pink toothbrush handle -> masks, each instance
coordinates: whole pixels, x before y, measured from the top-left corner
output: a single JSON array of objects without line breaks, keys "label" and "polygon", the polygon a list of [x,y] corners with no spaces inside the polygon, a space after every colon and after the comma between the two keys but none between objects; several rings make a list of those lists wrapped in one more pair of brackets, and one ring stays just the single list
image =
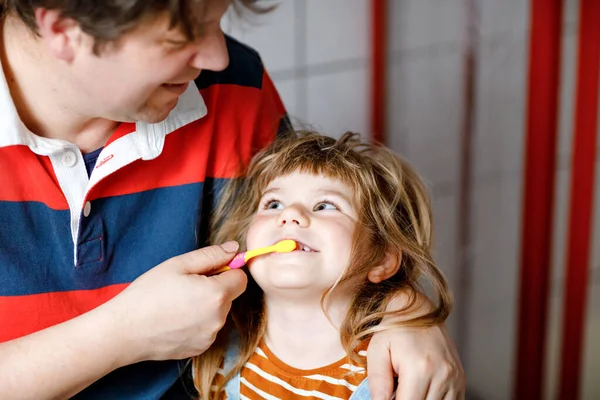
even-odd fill
[{"label": "pink toothbrush handle", "polygon": [[242,252],[235,256],[228,266],[231,269],[235,269],[243,267],[246,263],[245,257],[246,253],[247,252]]}]

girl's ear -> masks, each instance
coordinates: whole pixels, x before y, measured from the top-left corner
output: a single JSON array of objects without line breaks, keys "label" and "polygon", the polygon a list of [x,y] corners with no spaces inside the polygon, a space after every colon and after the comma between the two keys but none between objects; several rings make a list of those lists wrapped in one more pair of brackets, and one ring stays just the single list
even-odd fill
[{"label": "girl's ear", "polygon": [[388,252],[382,264],[375,267],[369,271],[367,276],[370,282],[377,284],[391,277],[399,270],[402,258],[402,253],[396,253]]}]

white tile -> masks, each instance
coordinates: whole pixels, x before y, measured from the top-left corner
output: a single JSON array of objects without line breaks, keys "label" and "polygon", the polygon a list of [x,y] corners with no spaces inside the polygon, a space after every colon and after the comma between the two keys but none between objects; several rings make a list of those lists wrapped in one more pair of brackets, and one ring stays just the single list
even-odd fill
[{"label": "white tile", "polygon": [[365,0],[306,0],[307,25],[306,34],[306,53],[308,65],[312,65],[332,62],[349,59],[366,58],[370,56],[370,2]]},{"label": "white tile", "polygon": [[477,80],[476,99],[475,169],[475,173],[480,176],[501,171],[519,171],[523,167],[526,119],[526,101],[527,87],[526,80],[527,62],[525,46],[523,42],[515,41],[509,36],[503,36],[498,39],[493,38],[482,41],[479,52],[479,68]]},{"label": "white tile", "polygon": [[580,1],[576,0],[566,0],[563,2],[564,6],[564,21],[566,26],[571,27],[576,27],[579,19],[579,5]]},{"label": "white tile", "polygon": [[555,295],[561,293],[564,285],[567,241],[569,205],[570,197],[570,190],[571,172],[568,164],[566,166],[557,169],[555,180],[554,205],[552,247],[551,253],[552,269],[552,284]]},{"label": "white tile", "polygon": [[[451,193],[443,196],[434,197],[432,202],[433,212],[433,227],[434,231],[433,254],[437,267],[442,271],[448,283],[452,295],[456,298],[458,289],[459,290],[456,273],[456,246],[457,220],[457,199],[455,193]],[[457,320],[455,318],[457,312],[456,305],[454,309],[446,323],[452,337],[456,339],[458,332]]]},{"label": "white tile", "polygon": [[417,108],[416,104],[422,104],[426,93],[423,89],[423,84],[420,84],[424,70],[417,68],[421,65],[416,58],[405,57],[394,65],[390,65],[388,75],[387,99],[386,103],[387,107],[386,112],[386,143],[392,150],[405,156],[410,157],[408,140],[410,128],[417,123],[409,118]]},{"label": "white tile", "polygon": [[389,144],[393,149],[406,155],[414,164],[427,181],[435,185],[458,182],[458,174],[462,100],[462,72],[461,59],[458,53],[436,53],[429,55],[410,55],[401,59],[390,71],[389,102],[388,109],[389,135]]},{"label": "white tile", "polygon": [[455,274],[457,234],[457,216],[458,204],[456,194],[450,192],[450,194],[433,198],[432,204],[434,217],[434,244],[433,248],[434,258],[438,267],[444,274],[454,292],[457,288],[457,284]]},{"label": "white tile", "polygon": [[557,145],[559,154],[563,157],[567,157],[572,151],[572,141],[574,126],[575,83],[577,74],[577,41],[578,37],[575,32],[566,32],[563,34],[562,47],[562,52],[559,100],[559,122],[558,141]]},{"label": "white tile", "polygon": [[308,105],[308,122],[316,128],[326,134],[337,137],[349,130],[369,136],[369,117],[368,74],[365,69],[357,69],[357,70],[314,76],[306,78]]},{"label": "white tile", "polygon": [[279,94],[290,117],[297,116],[297,100],[296,79],[278,80],[274,78],[274,83],[277,90]]},{"label": "white tile", "polygon": [[495,306],[486,308],[482,314],[471,317],[470,321],[466,356],[463,361],[467,378],[468,392],[467,398],[491,400],[504,400],[512,398],[512,385],[514,372],[515,334],[515,314],[511,308],[514,304],[513,299],[509,298]]},{"label": "white tile", "polygon": [[389,11],[388,28],[390,44],[390,48],[394,51],[417,48],[425,46],[430,43],[431,27],[427,20],[430,18],[429,7],[429,1],[417,0],[397,0],[388,2]]},{"label": "white tile", "polygon": [[395,0],[388,2],[388,24],[389,46],[392,51],[408,50],[446,43],[460,43],[465,35],[464,14],[463,0]]},{"label": "white tile", "polygon": [[561,345],[562,335],[563,301],[562,290],[559,292],[553,293],[550,297],[550,304],[548,310],[548,322],[545,367],[545,399],[557,399],[558,387],[557,382],[559,382]]},{"label": "white tile", "polygon": [[466,28],[467,15],[464,6],[465,0],[429,0],[430,18],[429,24],[431,28],[431,32],[429,36],[430,40],[430,44],[451,43],[462,43],[467,33]]},{"label": "white tile", "polygon": [[508,178],[480,186],[474,189],[473,242],[472,294],[469,315],[468,336],[465,361],[469,385],[480,398],[491,399],[505,399],[511,397],[513,375],[517,310],[520,239],[521,179],[517,178]]},{"label": "white tile", "polygon": [[473,302],[484,308],[507,301],[512,301],[518,292],[517,282],[520,268],[522,193],[522,178],[518,176],[501,179],[497,182],[482,184],[475,188],[472,195],[473,209],[472,225],[473,267]]},{"label": "white tile", "polygon": [[482,0],[477,2],[479,5],[481,25],[481,33],[485,36],[490,34],[494,34],[508,32],[525,32],[529,27],[530,1],[526,0]]},{"label": "white tile", "polygon": [[293,1],[288,0],[264,0],[260,3],[265,6],[276,5],[275,10],[263,15],[251,13],[247,11],[239,15],[231,8],[223,18],[221,25],[224,31],[242,42],[247,44],[256,49],[260,54],[267,69],[272,72],[274,71],[290,69],[296,67],[295,50],[295,40],[296,18]]}]

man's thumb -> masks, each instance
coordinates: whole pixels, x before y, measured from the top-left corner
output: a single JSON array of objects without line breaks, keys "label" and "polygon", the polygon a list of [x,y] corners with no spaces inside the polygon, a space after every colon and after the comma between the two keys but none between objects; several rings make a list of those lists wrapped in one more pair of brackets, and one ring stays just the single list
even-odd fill
[{"label": "man's thumb", "polygon": [[219,245],[214,245],[183,254],[177,258],[184,273],[193,274],[206,274],[216,269],[218,269],[224,266],[232,260],[239,248],[239,244],[233,240]]}]

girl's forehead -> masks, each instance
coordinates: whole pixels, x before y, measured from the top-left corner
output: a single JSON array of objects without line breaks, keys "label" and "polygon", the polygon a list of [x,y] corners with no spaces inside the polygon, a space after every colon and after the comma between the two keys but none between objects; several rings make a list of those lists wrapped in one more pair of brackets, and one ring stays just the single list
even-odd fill
[{"label": "girl's forehead", "polygon": [[279,184],[301,180],[313,182],[321,182],[324,184],[333,184],[342,186],[346,186],[353,191],[353,186],[351,182],[338,174],[333,173],[329,171],[308,171],[299,169],[291,172],[287,172],[277,173],[269,177],[269,180],[264,182],[265,187],[270,185]]},{"label": "girl's forehead", "polygon": [[282,189],[280,188],[292,189],[300,192],[309,190],[310,191],[317,189],[325,191],[330,190],[344,193],[352,202],[358,202],[358,198],[360,190],[357,182],[352,182],[349,178],[325,171],[320,172],[297,170],[290,173],[283,173],[272,176],[269,180],[264,181],[259,189],[264,192],[274,188]]}]

